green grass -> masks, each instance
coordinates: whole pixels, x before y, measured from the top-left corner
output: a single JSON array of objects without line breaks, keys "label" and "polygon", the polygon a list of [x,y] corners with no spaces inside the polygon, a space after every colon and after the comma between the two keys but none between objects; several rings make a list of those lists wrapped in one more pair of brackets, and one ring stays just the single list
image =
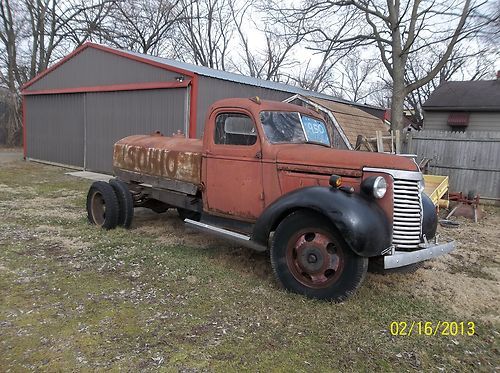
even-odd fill
[{"label": "green grass", "polygon": [[[131,230],[102,231],[87,224],[84,207],[88,183],[65,175],[62,168],[19,162],[0,166],[0,367],[4,370],[20,371],[29,369],[57,371],[107,369],[185,371],[241,371],[351,371],[476,370],[492,371],[498,364],[497,326],[476,318],[477,332],[475,336],[409,336],[391,336],[389,326],[392,321],[467,321],[442,306],[438,298],[415,296],[380,276],[370,275],[358,293],[346,303],[338,304],[312,300],[280,290],[271,274],[268,258],[218,241],[196,244],[203,241],[200,234],[179,228],[172,243],[163,239],[163,224],[176,224],[172,215],[141,217]],[[178,238],[185,239],[187,243],[180,244]],[[392,281],[397,282],[401,278],[395,275]]]}]

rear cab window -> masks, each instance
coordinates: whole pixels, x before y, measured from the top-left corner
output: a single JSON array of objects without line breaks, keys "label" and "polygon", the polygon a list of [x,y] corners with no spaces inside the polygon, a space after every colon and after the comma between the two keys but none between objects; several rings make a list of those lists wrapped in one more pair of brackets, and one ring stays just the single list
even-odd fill
[{"label": "rear cab window", "polygon": [[249,146],[254,145],[257,141],[257,131],[253,120],[247,115],[239,113],[223,113],[218,115],[217,115],[215,124],[214,143],[221,145],[232,145]]}]

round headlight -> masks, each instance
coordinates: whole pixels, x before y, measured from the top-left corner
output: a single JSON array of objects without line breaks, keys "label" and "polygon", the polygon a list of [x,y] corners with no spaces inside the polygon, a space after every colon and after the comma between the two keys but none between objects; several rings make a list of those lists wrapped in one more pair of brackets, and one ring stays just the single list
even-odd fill
[{"label": "round headlight", "polygon": [[385,180],[382,176],[377,176],[373,184],[373,188],[372,192],[374,197],[378,199],[380,199],[384,197],[387,191],[387,184]]}]

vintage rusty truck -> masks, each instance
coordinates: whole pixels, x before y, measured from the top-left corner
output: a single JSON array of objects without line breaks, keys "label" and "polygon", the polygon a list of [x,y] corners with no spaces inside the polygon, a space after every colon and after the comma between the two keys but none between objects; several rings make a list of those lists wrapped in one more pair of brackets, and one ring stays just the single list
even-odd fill
[{"label": "vintage rusty truck", "polygon": [[114,144],[113,167],[116,178],[108,182],[94,182],[86,198],[89,222],[108,229],[121,225],[127,227],[131,224],[134,207],[148,207],[159,213],[174,207],[189,226],[222,236],[259,251],[269,250],[273,270],[279,283],[287,290],[315,298],[341,301],[353,294],[363,281],[369,265],[384,271],[414,271],[423,261],[454,250],[454,242],[438,244],[436,239],[437,217],[434,205],[424,193],[423,175],[412,158],[389,154],[342,150],[332,148],[332,131],[317,112],[293,104],[253,99],[227,99],[216,102],[208,111],[203,139],[188,139],[183,136],[166,137],[159,133],[126,137]]}]

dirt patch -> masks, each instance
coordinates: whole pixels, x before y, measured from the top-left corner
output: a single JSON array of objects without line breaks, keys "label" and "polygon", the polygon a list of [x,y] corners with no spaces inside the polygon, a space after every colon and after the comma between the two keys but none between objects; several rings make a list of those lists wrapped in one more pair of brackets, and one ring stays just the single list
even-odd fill
[{"label": "dirt patch", "polygon": [[0,243],[9,243],[13,241],[19,243],[23,243],[27,241],[30,241],[38,239],[38,235],[23,228],[16,226],[4,225],[0,231]]},{"label": "dirt patch", "polygon": [[[16,217],[21,215],[30,218],[54,218],[52,219],[62,218],[72,220],[77,220],[85,215],[85,210],[80,211],[75,210],[74,206],[71,206],[69,202],[75,197],[69,194],[65,195],[62,194],[57,197],[37,197],[26,199],[21,198],[16,201],[14,206],[11,204],[6,204],[5,207],[13,207],[17,210],[15,213]],[[15,194],[19,190],[15,188],[10,188],[14,190],[10,193]]]},{"label": "dirt patch", "polygon": [[23,156],[22,149],[16,148],[0,148],[0,164],[2,164],[14,162],[22,160]]},{"label": "dirt patch", "polygon": [[239,272],[253,275],[266,280],[273,281],[273,275],[269,255],[268,253],[262,253],[251,250],[247,248],[235,248],[228,249],[217,255],[213,256],[212,260],[230,268],[237,268]]},{"label": "dirt patch", "polygon": [[[416,274],[383,276],[371,275],[367,278],[371,286],[407,293],[414,297],[430,299],[442,304],[464,319],[490,321],[496,324],[500,323],[500,291],[500,208],[485,207],[483,219],[477,224],[463,218],[455,219],[460,225],[456,228],[447,228],[439,227],[440,241],[457,240],[457,248],[453,253],[427,262]],[[25,241],[27,246],[39,245],[39,255],[55,256],[64,261],[77,262],[73,256],[79,252],[88,250],[88,243],[67,236],[64,224],[58,224],[59,219],[77,221],[86,215],[84,206],[75,209],[75,192],[68,189],[56,188],[41,195],[32,187],[9,187],[6,180],[0,186],[0,190],[11,196],[28,195],[33,198],[10,198],[0,202],[0,214],[6,216],[35,218],[29,231],[9,226],[0,232],[0,243],[12,241]],[[210,250],[210,261],[249,274],[272,281],[272,273],[268,255],[256,253],[227,241],[186,227],[174,209],[160,215],[147,209],[136,209],[132,229],[137,233],[152,237],[160,245],[173,246],[180,245]],[[45,221],[42,225],[35,225]]]},{"label": "dirt patch", "polygon": [[0,191],[6,194],[15,195],[15,196],[24,195],[34,195],[36,192],[34,188],[29,186],[25,186],[22,188],[11,187],[5,184],[0,184]]},{"label": "dirt patch", "polygon": [[31,209],[25,209],[24,211],[28,213],[29,215],[34,216],[41,218],[66,219],[74,221],[79,220],[86,215],[82,212],[83,213],[76,212],[70,208],[64,208],[64,206],[50,209],[51,210],[47,210],[38,206],[38,207]]},{"label": "dirt patch", "polygon": [[[498,363],[495,325],[479,320],[494,320],[498,303],[498,245],[498,216],[489,216],[479,224],[464,222],[455,230],[440,228],[443,237],[449,235],[461,241],[455,253],[426,263],[425,268],[410,276],[370,276],[357,296],[341,304],[319,302],[277,290],[268,257],[185,227],[173,211],[160,215],[139,208],[131,232],[120,229],[106,231],[87,226],[85,219],[85,196],[88,182],[69,182],[62,170],[36,164],[25,164],[17,168],[0,167],[0,184],[36,186],[32,201],[4,192],[0,202],[0,285],[3,291],[0,306],[0,325],[1,329],[0,364],[6,370],[150,370],[155,369],[188,371],[245,369],[255,371],[267,371],[279,366],[282,370],[329,371],[333,365],[341,370],[369,371],[447,370],[496,370]],[[433,321],[442,320],[475,321],[478,327],[475,337],[394,337],[387,330],[391,321],[405,319]],[[63,218],[66,213],[81,217],[77,222]]]},{"label": "dirt patch", "polygon": [[23,148],[20,146],[14,146],[0,145],[0,153],[7,152],[14,152],[21,153],[23,152]]},{"label": "dirt patch", "polygon": [[401,291],[408,291],[416,297],[426,297],[441,303],[451,309],[458,315],[472,321],[479,319],[496,323],[500,323],[500,316],[498,312],[500,308],[500,240],[500,208],[490,207],[485,210],[483,219],[477,224],[464,218],[455,219],[460,225],[456,228],[447,228],[439,227],[438,232],[442,241],[456,240],[457,244],[456,250],[448,255],[443,256],[427,262],[424,267],[412,275],[372,276],[368,279],[380,286],[396,286]]},{"label": "dirt patch", "polygon": [[[483,219],[477,224],[464,218],[456,218],[459,226],[455,228],[438,227],[439,240],[443,242],[453,240],[457,241],[457,247],[454,252],[427,262],[417,273],[409,275],[370,275],[368,279],[374,287],[395,288],[399,291],[408,292],[414,296],[432,299],[444,305],[466,320],[480,320],[496,323],[500,323],[500,316],[497,311],[500,307],[500,230],[500,209],[490,206],[485,210]],[[161,214],[157,214],[147,209],[136,209],[133,230],[155,236],[158,243],[168,245],[184,245],[202,248],[218,247],[223,249],[215,252],[211,260],[239,270],[243,273],[252,273],[260,278],[272,279],[272,272],[268,255],[257,253],[245,248],[238,247],[227,241],[185,227],[174,210]]]},{"label": "dirt patch", "polygon": [[172,209],[162,214],[158,214],[148,209],[136,208],[134,214],[134,220],[132,228],[139,232],[156,236],[157,243],[168,245],[185,245],[202,248],[212,247],[214,245],[225,247],[232,247],[227,241],[217,238],[211,235],[203,234],[196,230],[186,227],[184,223],[179,217],[176,211]]},{"label": "dirt patch", "polygon": [[158,214],[148,209],[136,209],[132,228],[136,231],[151,235],[157,236],[156,240],[159,244],[166,245],[183,245],[203,249],[214,248],[218,249],[211,256],[211,260],[231,268],[236,268],[243,273],[251,273],[261,278],[272,279],[272,271],[268,253],[259,253],[249,249],[236,245],[231,242],[199,231],[185,226],[175,210],[170,210],[162,214]]}]

